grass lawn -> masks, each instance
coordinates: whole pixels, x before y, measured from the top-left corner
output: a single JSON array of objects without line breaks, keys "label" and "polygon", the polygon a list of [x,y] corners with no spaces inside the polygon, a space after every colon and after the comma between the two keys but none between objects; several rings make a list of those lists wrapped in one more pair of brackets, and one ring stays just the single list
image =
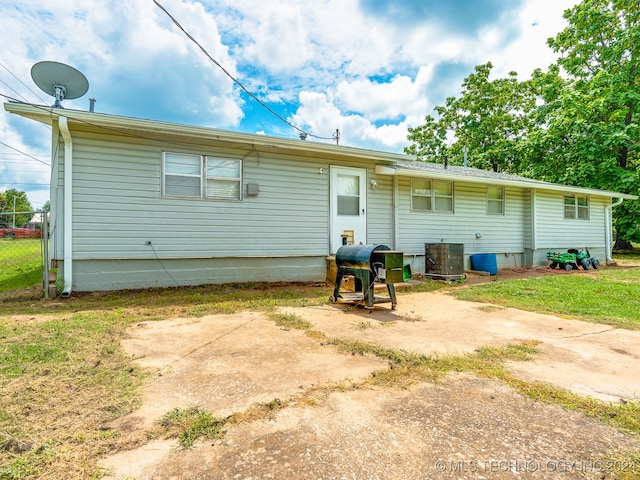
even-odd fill
[{"label": "grass lawn", "polygon": [[[152,438],[166,436],[175,424],[184,424],[190,416],[199,429],[216,433],[219,427],[207,412],[167,412],[165,425],[132,437],[109,427],[112,421],[134,410],[140,403],[147,372],[137,367],[120,346],[129,324],[181,316],[196,316],[250,310],[274,313],[283,306],[309,306],[325,304],[333,289],[322,285],[285,284],[279,285],[242,284],[85,294],[77,293],[66,299],[42,300],[38,278],[31,282],[32,290],[0,291],[0,462],[0,479],[99,478],[104,474],[96,466],[97,459],[109,453],[147,443]],[[451,289],[457,297],[570,316],[632,329],[640,329],[640,268],[604,269],[585,275],[558,275]],[[469,371],[498,378],[531,396],[579,410],[640,434],[639,404],[611,405],[582,399],[556,389],[545,393],[544,388],[508,377],[500,364],[519,352],[493,352],[485,349],[468,358],[439,359],[440,368]],[[433,359],[408,357],[406,352],[379,351],[373,348],[372,353],[394,362],[394,376],[406,370],[406,376],[435,371]],[[299,319],[277,316],[273,320],[292,328],[305,329],[310,327]],[[413,291],[426,291],[444,287],[441,282],[429,282]],[[0,278],[0,283],[30,270],[24,267]],[[370,345],[347,346],[369,353]],[[0,263],[6,250],[0,240]],[[39,255],[38,240],[31,248]]]},{"label": "grass lawn", "polygon": [[581,320],[635,330],[640,329],[640,267],[620,269],[603,269],[587,273],[562,274],[516,280],[492,282],[459,289],[453,292],[457,299],[496,304],[530,311],[575,317]]},{"label": "grass lawn", "polygon": [[41,283],[42,275],[42,266],[41,243],[41,239],[0,239],[0,292],[5,292],[25,288],[32,287]]}]

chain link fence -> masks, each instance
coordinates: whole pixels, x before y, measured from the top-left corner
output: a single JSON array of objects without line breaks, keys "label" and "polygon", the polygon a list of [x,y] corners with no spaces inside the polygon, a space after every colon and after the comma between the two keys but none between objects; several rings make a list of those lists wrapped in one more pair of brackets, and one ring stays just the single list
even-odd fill
[{"label": "chain link fence", "polygon": [[47,225],[44,212],[0,212],[0,293],[8,292],[25,288],[44,287],[46,249]]}]

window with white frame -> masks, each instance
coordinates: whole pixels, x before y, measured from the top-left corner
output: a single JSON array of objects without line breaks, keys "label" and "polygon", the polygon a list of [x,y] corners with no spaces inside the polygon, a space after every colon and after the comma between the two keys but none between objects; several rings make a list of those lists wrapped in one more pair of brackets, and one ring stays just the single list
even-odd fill
[{"label": "window with white frame", "polygon": [[492,215],[504,215],[505,211],[505,193],[503,187],[487,186],[487,214]]},{"label": "window with white frame", "polygon": [[213,157],[205,156],[206,184],[206,191],[205,196],[208,198],[231,199],[241,200],[241,160],[235,159]]},{"label": "window with white frame", "polygon": [[163,196],[173,196],[230,200],[240,200],[242,196],[242,161],[237,159],[165,152],[163,156]]},{"label": "window with white frame", "polygon": [[574,194],[570,195],[564,195],[564,218],[567,219],[589,220],[590,216],[589,207],[589,199],[587,195],[577,195]]},{"label": "window with white frame", "polygon": [[451,182],[418,178],[411,178],[411,208],[413,211],[436,212],[443,212],[452,213],[454,204],[453,197],[453,183]]}]

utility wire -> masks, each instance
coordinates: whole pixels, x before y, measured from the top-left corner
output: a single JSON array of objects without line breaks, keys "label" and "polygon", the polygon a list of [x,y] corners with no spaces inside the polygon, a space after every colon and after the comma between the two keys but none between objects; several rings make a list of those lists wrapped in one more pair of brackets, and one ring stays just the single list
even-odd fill
[{"label": "utility wire", "polygon": [[22,95],[7,83],[4,80],[0,79],[0,82],[15,93],[15,94],[19,96],[26,101],[25,97]]},{"label": "utility wire", "polygon": [[0,144],[19,153],[28,157],[47,166],[50,166],[50,164],[39,159],[33,156],[19,150],[1,141],[0,140]]},{"label": "utility wire", "polygon": [[290,122],[273,110],[250,91],[237,79],[232,75],[215,59],[207,51],[194,37],[185,30],[182,26],[165,8],[165,7],[156,0],[153,0],[156,5],[164,12],[181,31],[217,66],[236,84],[248,95],[259,104],[273,115],[283,122],[299,132],[302,135],[324,140],[336,140],[336,136],[328,137],[323,137],[312,134],[303,130]]},{"label": "utility wire", "polygon": [[18,185],[25,186],[23,185],[30,186],[50,186],[50,184],[48,183],[31,183],[11,182],[7,182],[3,184],[10,185]]},{"label": "utility wire", "polygon": [[[1,62],[0,61],[0,66],[1,66],[11,75],[26,88],[33,94],[41,101],[44,103],[46,102],[35,92],[18,77],[13,73]],[[7,85],[12,90],[21,97],[25,98],[17,92],[12,88]]]}]

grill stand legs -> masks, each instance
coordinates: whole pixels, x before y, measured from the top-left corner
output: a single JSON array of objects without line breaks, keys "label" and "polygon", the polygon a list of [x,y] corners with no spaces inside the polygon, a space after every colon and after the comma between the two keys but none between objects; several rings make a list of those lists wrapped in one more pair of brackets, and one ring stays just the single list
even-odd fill
[{"label": "grill stand legs", "polygon": [[[386,284],[389,295],[389,297],[376,296],[374,290],[375,278],[375,274],[368,270],[339,267],[334,288],[333,296],[330,298],[330,302],[334,303],[341,299],[352,303],[359,304],[363,303],[364,307],[370,310],[374,308],[374,304],[381,303],[392,303],[391,309],[396,310],[397,303],[394,284],[390,283]],[[354,292],[341,292],[341,287],[345,276],[354,276]],[[366,290],[362,287],[366,286]]]}]

